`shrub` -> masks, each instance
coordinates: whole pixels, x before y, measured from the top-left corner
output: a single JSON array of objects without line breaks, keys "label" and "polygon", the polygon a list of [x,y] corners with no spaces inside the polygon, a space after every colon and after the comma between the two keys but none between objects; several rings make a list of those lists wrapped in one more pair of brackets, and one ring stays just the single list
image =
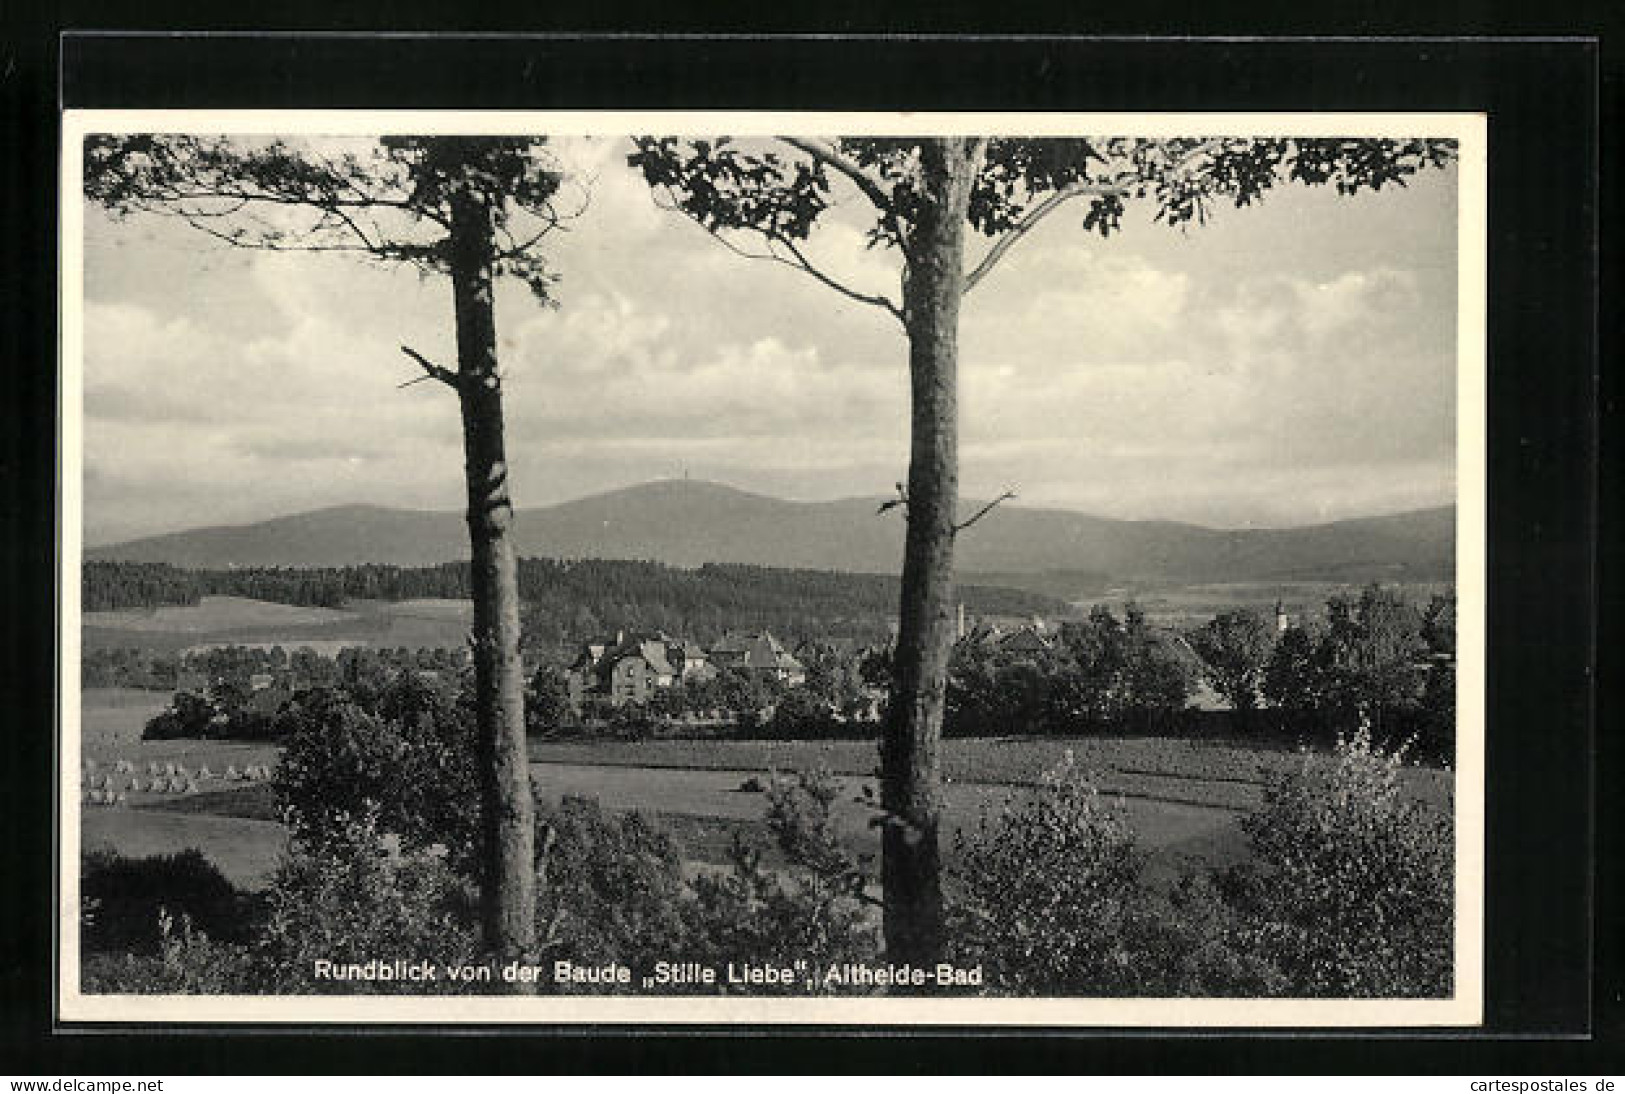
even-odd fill
[{"label": "shrub", "polygon": [[[767,825],[789,866],[783,869],[764,868],[762,849],[736,837],[729,870],[702,874],[693,881],[694,898],[690,916],[690,950],[697,958],[717,963],[742,959],[791,967],[804,960],[812,992],[823,993],[822,972],[830,963],[872,961],[879,952],[878,934],[865,890],[867,863],[847,850],[833,824],[832,808],[841,786],[827,771],[774,778],[768,789]],[[753,985],[752,993],[797,994],[809,991],[809,983],[800,979],[786,985]]]},{"label": "shrub", "polygon": [[553,666],[542,665],[527,685],[525,701],[526,728],[529,735],[555,734],[573,720],[574,716],[567,677],[563,671]]},{"label": "shrub", "polygon": [[769,723],[769,731],[772,737],[787,739],[818,739],[838,735],[840,728],[829,705],[805,690],[794,690],[785,694],[777,703]]},{"label": "shrub", "polygon": [[605,729],[606,734],[614,738],[632,741],[648,740],[656,733],[657,721],[646,706],[636,703],[626,703],[610,709],[607,715]]},{"label": "shrub", "polygon": [[176,692],[170,706],[148,721],[141,736],[146,740],[166,740],[180,738],[199,738],[208,736],[216,713],[214,706],[206,696],[192,691]]},{"label": "shrub", "polygon": [[181,852],[133,859],[105,850],[89,852],[82,861],[80,890],[84,913],[81,917],[81,943],[86,951],[128,951],[155,955],[161,944],[160,919],[167,914],[171,921],[186,921],[218,940],[242,940],[248,936],[251,911],[248,901],[214,865],[195,848]]},{"label": "shrub", "polygon": [[444,846],[455,868],[472,871],[480,816],[472,712],[456,695],[405,675],[375,693],[369,710],[339,691],[310,691],[283,716],[291,729],[272,785],[292,837],[313,850],[369,812],[380,830],[397,836],[407,851]]},{"label": "shrub", "polygon": [[296,843],[271,880],[267,920],[253,947],[261,978],[260,991],[306,994],[380,994],[466,991],[469,987],[447,982],[336,980],[314,977],[314,962],[323,959],[339,964],[395,960],[427,960],[437,965],[475,963],[478,949],[472,928],[474,899],[466,880],[450,868],[443,855],[426,850],[396,851],[371,811],[351,818],[317,844]]},{"label": "shrub", "polygon": [[232,942],[211,938],[186,915],[175,917],[161,907],[154,919],[154,952],[91,955],[84,965],[84,991],[183,994],[342,994],[490,991],[490,983],[342,980],[315,977],[315,962],[354,963],[427,960],[436,965],[479,963],[473,929],[473,897],[466,882],[434,851],[398,852],[377,826],[375,814],[365,813],[348,821],[317,845],[294,844],[272,879],[262,917],[256,917],[251,929],[231,932]]},{"label": "shrub", "polygon": [[959,966],[983,965],[989,991],[1009,994],[1168,997],[1279,995],[1286,979],[1218,889],[1202,874],[1187,874],[1165,892],[1146,876],[1144,859],[1119,807],[1105,800],[1069,759],[1044,777],[1040,790],[1028,799],[984,812],[976,831],[958,833],[949,921],[950,950]]},{"label": "shrub", "polygon": [[544,956],[592,965],[614,960],[626,964],[647,963],[682,952],[686,892],[679,849],[670,834],[644,813],[610,814],[594,799],[567,796],[556,807],[540,809],[537,822],[538,876],[537,930]]},{"label": "shrub", "polygon": [[157,954],[87,954],[81,972],[81,990],[87,994],[247,994],[264,990],[259,966],[247,945],[217,942],[196,930],[187,917],[177,922],[167,911],[160,910],[156,924]]},{"label": "shrub", "polygon": [[950,873],[956,890],[948,921],[953,957],[962,966],[982,964],[991,990],[1019,994],[1064,995],[1117,995],[1138,993],[1144,975],[1134,948],[1135,924],[1141,917],[1143,857],[1121,811],[1104,800],[1093,785],[1075,769],[1070,754],[1062,765],[1045,775],[1038,792],[984,811],[975,830],[956,835],[957,864]]},{"label": "shrub", "polygon": [[1451,987],[1453,922],[1453,828],[1449,813],[1405,798],[1400,781],[1404,749],[1387,751],[1373,745],[1368,727],[1363,726],[1351,738],[1340,740],[1332,763],[1305,758],[1302,767],[1269,790],[1264,809],[1242,821],[1258,858],[1255,867],[1234,871],[1225,883],[1257,950],[1272,954],[1288,979],[1288,992],[1310,996],[1410,997],[1447,995]]},{"label": "shrub", "polygon": [[1142,891],[1143,900],[1127,922],[1127,946],[1138,972],[1136,995],[1165,997],[1258,997],[1284,994],[1287,981],[1270,954],[1257,948],[1243,921],[1205,873],[1187,873],[1166,894],[1150,887]]}]

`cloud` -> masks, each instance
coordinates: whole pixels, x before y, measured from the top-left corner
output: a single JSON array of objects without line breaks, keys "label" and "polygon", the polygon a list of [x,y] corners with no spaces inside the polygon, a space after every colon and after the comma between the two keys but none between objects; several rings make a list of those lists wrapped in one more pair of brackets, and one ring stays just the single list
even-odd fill
[{"label": "cloud", "polygon": [[[1275,200],[1189,237],[1132,228],[1103,241],[1058,214],[1028,238],[965,301],[960,342],[962,485],[974,494],[1015,487],[1025,501],[1076,506],[1111,515],[1281,524],[1447,499],[1454,480],[1455,291],[1448,233],[1434,222],[1454,205],[1425,187],[1384,204]],[[461,443],[455,398],[432,382],[396,387],[417,374],[399,346],[453,363],[450,286],[405,270],[333,256],[230,253],[163,222],[92,223],[87,242],[85,395],[87,520],[125,534],[353,501],[455,509],[462,499]],[[736,257],[682,217],[656,208],[645,185],[623,167],[624,141],[564,141],[558,155],[598,173],[587,214],[549,242],[549,257],[561,276],[557,308],[542,307],[521,285],[499,285],[497,311],[515,499],[530,506],[655,477],[691,473],[798,498],[881,493],[906,470],[908,415],[907,342],[890,314],[846,300],[794,270]],[[896,254],[865,249],[858,217],[843,209],[809,249],[821,267],[866,291],[897,292]]]}]

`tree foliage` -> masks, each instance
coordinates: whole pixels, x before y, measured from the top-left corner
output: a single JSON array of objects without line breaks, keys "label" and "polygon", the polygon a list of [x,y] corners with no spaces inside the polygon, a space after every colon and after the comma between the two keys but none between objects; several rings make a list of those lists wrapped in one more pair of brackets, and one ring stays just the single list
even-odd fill
[{"label": "tree foliage", "polygon": [[85,149],[85,196],[120,217],[137,211],[175,217],[227,245],[260,250],[345,253],[373,261],[408,264],[426,274],[450,273],[453,190],[467,181],[466,164],[478,164],[472,181],[494,198],[492,225],[496,237],[495,272],[519,279],[545,301],[555,280],[536,244],[573,211],[558,206],[565,177],[540,138],[399,136],[365,140],[299,141],[202,136],[140,135],[87,137]]},{"label": "tree foliage", "polygon": [[1274,642],[1269,626],[1258,612],[1247,609],[1239,609],[1221,613],[1191,635],[1191,643],[1204,662],[1211,682],[1236,711],[1243,714],[1254,709]]},{"label": "tree foliage", "polygon": [[[763,848],[743,838],[735,840],[729,870],[699,875],[693,882],[694,901],[690,913],[690,944],[695,953],[721,963],[749,953],[758,961],[788,965],[805,960],[816,970],[836,962],[875,961],[879,948],[866,889],[871,867],[868,857],[853,853],[835,826],[833,808],[842,791],[841,783],[827,772],[814,771],[775,776],[768,786],[767,828],[786,864],[776,869],[765,864]],[[794,982],[765,989],[773,994],[806,992],[806,984]],[[816,976],[810,989],[815,993],[831,990]]]},{"label": "tree foliage", "polygon": [[1298,993],[1313,996],[1438,996],[1450,993],[1453,965],[1454,856],[1452,815],[1407,797],[1401,778],[1405,757],[1403,749],[1387,750],[1373,743],[1368,727],[1339,742],[1332,764],[1305,761],[1301,769],[1272,787],[1263,810],[1242,819],[1257,859],[1257,868],[1241,869],[1229,884],[1256,946],[1273,955]]},{"label": "tree foliage", "polygon": [[283,758],[274,770],[273,789],[292,839],[316,850],[364,814],[372,827],[396,837],[407,850],[443,846],[455,867],[473,871],[480,812],[471,697],[454,689],[422,681],[413,674],[401,674],[372,697],[360,699],[349,691],[324,689],[306,693],[288,708]]},{"label": "tree foliage", "polygon": [[1051,648],[1040,653],[1014,652],[995,641],[972,637],[956,645],[948,679],[946,731],[955,735],[1025,733],[1079,734],[1107,730],[1166,728],[1185,707],[1195,682],[1191,666],[1177,654],[1174,637],[1151,626],[1137,604],[1129,603],[1121,620],[1107,605],[1095,605],[1085,619],[1064,622]]},{"label": "tree foliage", "polygon": [[[967,276],[967,289],[973,288],[1013,243],[1067,200],[1086,200],[1083,230],[1106,235],[1117,228],[1131,203],[1149,204],[1154,219],[1176,226],[1205,222],[1218,205],[1248,206],[1282,182],[1330,186],[1346,194],[1404,184],[1421,170],[1444,166],[1457,154],[1454,141],[1232,137],[1142,138],[1105,137],[1043,138],[1002,136],[987,139],[966,207],[969,227],[996,243]],[[832,209],[843,206],[841,187],[855,188],[869,204],[865,229],[868,246],[906,250],[922,211],[921,138],[782,138],[771,141],[728,138],[694,139],[640,136],[629,160],[666,204],[723,238],[739,231],[757,236],[766,248],[752,255],[799,268],[828,283],[802,246]],[[898,301],[836,285],[849,296],[902,315]]]},{"label": "tree foliage", "polygon": [[1328,621],[1325,643],[1338,706],[1348,718],[1367,718],[1380,733],[1389,714],[1414,706],[1422,674],[1419,661],[1424,651],[1421,613],[1397,589],[1370,584],[1355,598],[1336,596],[1327,601]]}]

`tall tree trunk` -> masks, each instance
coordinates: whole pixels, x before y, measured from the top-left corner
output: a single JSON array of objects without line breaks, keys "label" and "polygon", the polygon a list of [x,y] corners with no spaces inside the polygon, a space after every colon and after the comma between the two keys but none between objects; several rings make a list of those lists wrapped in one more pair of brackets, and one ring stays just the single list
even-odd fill
[{"label": "tall tree trunk", "polygon": [[473,639],[481,794],[481,889],[483,937],[488,952],[504,960],[534,960],[536,885],[534,854],[534,810],[526,746],[516,559],[511,534],[513,515],[509,492],[500,379],[497,369],[493,290],[493,221],[489,197],[470,182],[459,189],[452,199],[451,270],[454,291],[458,357],[458,387],[463,426],[474,617]]},{"label": "tall tree trunk", "polygon": [[888,960],[930,965],[943,955],[943,909],[939,831],[942,808],[940,749],[947,672],[954,638],[953,597],[953,550],[957,512],[957,332],[964,277],[963,258],[967,204],[982,152],[980,141],[926,140],[922,147],[923,203],[907,244],[904,308],[909,343],[912,411],[906,536],[897,645],[890,701],[881,746],[883,804],[889,818],[883,836],[884,929]]}]

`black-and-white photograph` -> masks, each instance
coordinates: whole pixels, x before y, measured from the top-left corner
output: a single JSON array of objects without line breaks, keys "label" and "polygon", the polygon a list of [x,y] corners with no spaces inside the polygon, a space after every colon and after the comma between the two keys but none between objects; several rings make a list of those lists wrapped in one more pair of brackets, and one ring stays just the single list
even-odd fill
[{"label": "black-and-white photograph", "polygon": [[1482,1009],[1484,156],[1482,118],[1465,115],[210,114],[176,116],[69,112],[64,146],[64,544],[61,1014],[73,1019],[1044,1024],[1086,1026],[1463,1026]]}]

